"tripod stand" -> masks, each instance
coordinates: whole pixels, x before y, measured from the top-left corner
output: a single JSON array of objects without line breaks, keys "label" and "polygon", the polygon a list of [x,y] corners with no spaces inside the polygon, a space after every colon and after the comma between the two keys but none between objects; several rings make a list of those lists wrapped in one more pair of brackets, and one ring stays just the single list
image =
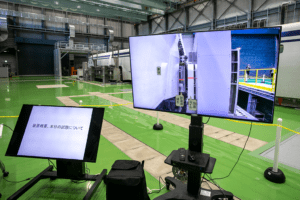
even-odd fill
[{"label": "tripod stand", "polygon": [[[5,171],[5,167],[2,161],[0,159],[0,168],[3,173],[3,176],[6,177],[8,176],[9,172]],[[1,199],[2,195],[0,192],[0,197]]]}]

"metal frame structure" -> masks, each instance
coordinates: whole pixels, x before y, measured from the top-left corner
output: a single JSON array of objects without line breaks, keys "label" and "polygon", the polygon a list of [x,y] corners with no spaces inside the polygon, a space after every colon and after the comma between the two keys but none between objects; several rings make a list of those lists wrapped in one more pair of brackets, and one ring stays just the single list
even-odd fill
[{"label": "metal frame structure", "polygon": [[[246,28],[276,25],[300,21],[299,15],[300,11],[300,1],[291,2],[282,1],[282,3],[274,7],[267,6],[267,5],[273,1],[267,0],[262,1],[254,0],[248,0],[248,6],[243,9],[238,4],[239,0],[228,1],[230,0],[224,0],[228,5],[222,12],[217,14],[217,0],[201,0],[194,2],[189,1],[180,5],[177,11],[167,13],[163,16],[153,16],[148,19],[149,27],[153,20],[156,25],[153,30],[149,28],[148,34],[166,33],[180,29],[180,27],[174,29],[175,24],[179,23],[183,27],[185,31],[202,30],[209,30],[233,28]],[[237,15],[232,17],[226,17],[230,9],[234,9],[237,10]],[[277,20],[276,24],[270,24],[270,17],[274,17],[275,14]],[[190,19],[190,11],[196,11],[197,14],[194,19]],[[197,20],[201,17],[209,22],[197,24]],[[170,15],[176,20],[169,26],[168,20]],[[156,21],[160,17],[160,22],[166,20],[164,27]],[[181,19],[183,11],[185,14],[185,22],[183,23]],[[142,31],[137,31],[139,25],[146,23],[141,23],[135,27],[137,32],[141,34]],[[210,6],[211,13],[208,15],[205,13]],[[180,13],[177,18],[174,16],[174,12]],[[256,2],[256,8],[254,8],[254,2]],[[158,32],[158,28],[163,30]],[[265,6],[267,9],[262,10]]]},{"label": "metal frame structure", "polygon": [[[69,178],[64,178],[59,176],[57,172],[58,171],[53,171],[53,165],[51,165],[49,166],[30,181],[16,192],[11,196],[7,199],[10,200],[15,200],[22,196],[23,194],[36,184],[39,180],[44,179],[50,178],[51,180],[58,178],[68,179]],[[90,189],[88,189],[87,193],[84,197],[83,199],[86,200],[88,200],[92,198],[92,196],[95,192],[99,186],[102,181],[105,177],[107,173],[107,170],[105,169],[98,175],[89,175],[85,174],[85,176],[77,179],[80,180],[94,181],[94,182]]]},{"label": "metal frame structure", "polygon": [[147,20],[147,16],[155,14],[164,15],[166,11],[170,12],[175,10],[180,2],[176,0],[138,0],[140,1],[132,0],[115,0],[111,1],[107,0],[60,0],[52,1],[44,0],[34,1],[12,0],[4,0],[1,2],[10,3],[31,6],[36,6],[49,9],[53,9],[54,8],[62,11],[73,12],[82,14],[86,15],[107,17],[114,19],[121,19],[126,21],[130,21],[136,23]]},{"label": "metal frame structure", "polygon": [[[62,77],[62,74],[61,59],[64,57],[68,54],[86,54],[88,59],[90,55],[97,54],[101,53],[106,52],[106,47],[102,44],[81,43],[73,43],[73,45],[70,45],[69,42],[58,42],[55,44],[54,57],[54,71],[55,77]],[[63,54],[62,56],[60,55]]]}]

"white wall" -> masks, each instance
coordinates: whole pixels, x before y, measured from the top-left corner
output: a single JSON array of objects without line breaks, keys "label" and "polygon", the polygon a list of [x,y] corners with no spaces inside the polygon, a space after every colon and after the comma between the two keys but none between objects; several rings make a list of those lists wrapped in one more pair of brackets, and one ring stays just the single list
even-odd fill
[{"label": "white wall", "polygon": [[132,24],[123,22],[123,35],[121,36],[126,37],[133,36],[134,34],[134,25]]},{"label": "white wall", "polygon": [[[153,20],[152,21],[152,30],[153,34],[157,34],[165,31],[166,28],[165,27],[166,23],[165,25],[165,18],[163,17],[159,17],[161,18],[157,18]],[[157,25],[158,24],[160,25]]]},{"label": "white wall", "polygon": [[[99,27],[94,26],[90,26],[90,33],[93,34],[98,34],[103,35],[104,33],[104,29]],[[90,17],[89,22],[92,24],[104,24],[104,19],[102,18],[94,17]]]},{"label": "white wall", "polygon": [[107,19],[109,20],[107,20],[107,25],[113,26],[114,30],[114,36],[121,37],[121,22],[116,21],[112,20]]},{"label": "white wall", "polygon": [[231,80],[231,31],[218,31],[212,32],[196,33],[195,38],[197,45],[197,64],[198,66],[196,74],[197,82],[196,80],[197,92],[197,108],[198,114],[208,115],[227,116],[229,111],[230,88]]},{"label": "white wall", "polygon": [[[190,18],[189,24],[190,22],[189,26],[194,25],[202,24],[205,23],[210,22],[210,21],[212,18],[213,7],[211,2],[209,0],[208,2],[194,6],[194,9],[193,7],[189,8],[189,20]],[[196,16],[197,17],[199,12],[195,11],[197,10],[203,12],[203,13],[206,17],[204,17],[203,15],[199,16],[196,20]],[[207,17],[209,18],[207,20],[206,16]],[[208,4],[207,6],[205,5]]]},{"label": "white wall", "polygon": [[[23,18],[19,18],[19,23],[23,24],[23,25],[25,24],[30,27],[41,27],[41,20],[35,20]],[[41,9],[35,8],[34,8],[27,6],[21,5],[23,6],[19,6],[19,11],[32,13],[41,14]]]},{"label": "white wall", "polygon": [[139,31],[139,35],[148,35],[149,33],[149,27],[148,23],[143,23],[144,24],[140,24],[138,27]]},{"label": "white wall", "polygon": [[[186,18],[185,13],[186,12],[180,13],[183,11],[178,11],[180,12],[176,12],[171,15],[171,14],[169,15],[168,20],[169,20],[168,23],[169,26],[168,29],[171,30],[179,28],[184,28],[183,26],[185,23]],[[176,17],[177,18],[179,17],[178,21],[176,21]],[[180,21],[181,23],[178,22]]]},{"label": "white wall", "polygon": [[[279,59],[277,87],[276,92],[276,96],[281,97],[297,98],[300,99],[300,81],[299,77],[300,65],[300,41],[296,41],[292,42],[281,42],[284,46],[284,51],[280,54]],[[284,25],[282,31],[283,32],[295,30],[299,30],[300,26],[300,22],[288,25]],[[284,37],[281,38],[281,41],[288,40],[293,40],[300,39],[299,34],[298,36]]]},{"label": "white wall", "polygon": [[[131,55],[131,65],[133,85],[134,105],[136,107],[140,107],[144,108],[153,109],[157,107],[164,99],[164,87],[166,79],[165,77],[166,73],[165,69],[170,66],[167,66],[162,68],[161,76],[157,75],[157,67],[164,63],[169,63],[169,58],[170,50],[174,42],[176,35],[167,35],[167,37],[162,35],[152,36],[145,36],[129,38]],[[140,94],[138,96],[134,94]]]}]

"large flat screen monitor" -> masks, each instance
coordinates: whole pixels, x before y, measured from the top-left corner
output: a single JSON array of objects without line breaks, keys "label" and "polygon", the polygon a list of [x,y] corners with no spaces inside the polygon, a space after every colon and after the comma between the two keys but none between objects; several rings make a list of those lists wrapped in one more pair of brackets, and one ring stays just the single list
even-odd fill
[{"label": "large flat screen monitor", "polygon": [[96,162],[97,155],[100,137],[100,133],[102,125],[104,113],[104,108],[72,107],[46,106],[29,105],[23,105],[15,128],[5,156],[13,156],[30,157],[54,159],[76,160],[86,162]]},{"label": "large flat screen monitor", "polygon": [[273,118],[280,44],[281,27],[264,28],[199,32],[195,32],[155,35],[129,37],[130,55],[132,79],[134,108],[138,108],[186,114],[196,114],[206,116],[272,123]]}]

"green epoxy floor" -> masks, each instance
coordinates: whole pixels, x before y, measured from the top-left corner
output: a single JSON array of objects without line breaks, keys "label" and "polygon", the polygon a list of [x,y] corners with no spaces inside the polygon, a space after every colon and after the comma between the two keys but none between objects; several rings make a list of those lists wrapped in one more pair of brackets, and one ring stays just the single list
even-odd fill
[{"label": "green epoxy floor", "polygon": [[[18,82],[12,82],[8,83],[2,80],[0,83],[0,116],[14,116],[19,115],[22,104],[63,105],[56,97],[63,96],[87,95],[91,92],[99,92],[108,93],[121,92],[120,89],[129,89],[131,86],[119,86],[101,87],[84,83],[76,82],[73,86],[72,80],[52,81],[43,81],[39,82],[34,79],[36,81]],[[239,162],[231,174],[228,178],[217,181],[221,187],[231,192],[236,196],[242,199],[259,199],[263,200],[268,199],[299,199],[300,195],[300,173],[297,171],[283,170],[287,179],[285,184],[274,184],[264,179],[263,173],[266,168],[272,166],[272,163],[248,155],[249,151],[245,150]],[[155,118],[122,106],[118,107],[105,107],[105,112],[104,119],[111,123],[132,136],[163,154],[168,156],[171,151],[182,147],[187,148],[188,144],[188,130],[170,123],[160,120],[164,127],[164,131],[155,131],[151,128],[156,121]],[[44,180],[39,182],[36,186],[23,195],[21,199],[51,199],[55,198],[66,199],[82,198],[85,194],[86,189],[90,183],[84,183],[78,184],[72,183],[68,180]],[[3,137],[0,141],[0,158],[5,164],[10,174],[7,179],[13,181],[22,180],[36,175],[41,171],[48,166],[47,161],[42,159],[4,157],[12,132],[8,129],[4,127]],[[214,178],[226,176],[234,165],[241,150],[240,148],[212,138],[204,136],[204,145],[205,152],[216,158],[217,162],[212,177]],[[122,152],[103,137],[101,136],[97,163],[87,163],[92,175],[99,173],[105,168],[110,170],[111,166],[115,160],[122,159],[129,159],[129,157]],[[293,129],[300,127],[299,111],[287,108],[276,107],[275,112],[275,117],[283,117],[283,125]],[[209,124],[214,126],[246,135],[248,135],[249,125],[238,124],[222,119],[211,118]],[[268,142],[275,140],[275,132],[273,132],[271,127],[264,127],[258,126],[253,127],[251,137],[263,140]],[[5,182],[0,175],[0,191],[4,196],[4,200],[27,182],[17,184]],[[85,105],[110,105],[111,102],[95,96],[89,96],[87,97],[71,97],[74,101],[79,102],[81,99]],[[147,186],[152,189],[158,189],[158,181],[146,172]],[[70,86],[67,88],[36,89],[36,85],[53,85],[56,84],[64,84]],[[101,184],[93,198],[94,199],[105,199],[105,185]],[[17,118],[0,118],[0,122],[14,128]],[[112,94],[116,97],[132,101],[132,94]],[[151,194],[149,198],[154,199],[159,194]],[[159,195],[169,191],[163,189]],[[185,115],[179,115],[183,117],[191,118]],[[262,131],[264,136],[259,136]]]},{"label": "green epoxy floor", "polygon": [[[276,124],[279,117],[283,119],[282,125],[290,129],[294,130],[300,127],[300,109],[287,108],[278,106],[275,106],[274,117],[274,124]],[[237,123],[226,120],[219,118],[211,118],[208,124],[216,127],[237,133],[248,136],[249,132],[249,125],[245,124]],[[276,127],[264,126],[255,126],[253,125],[250,138],[251,137],[264,141],[269,142],[276,140]],[[129,101],[133,102],[132,93],[127,93],[125,94],[112,94],[112,96],[120,98]],[[282,137],[291,131],[290,130],[282,129]],[[175,115],[189,119],[190,119],[190,116],[181,114],[174,114]],[[204,117],[203,120],[205,123],[208,119],[208,117]],[[243,122],[245,121],[240,121]]]}]

